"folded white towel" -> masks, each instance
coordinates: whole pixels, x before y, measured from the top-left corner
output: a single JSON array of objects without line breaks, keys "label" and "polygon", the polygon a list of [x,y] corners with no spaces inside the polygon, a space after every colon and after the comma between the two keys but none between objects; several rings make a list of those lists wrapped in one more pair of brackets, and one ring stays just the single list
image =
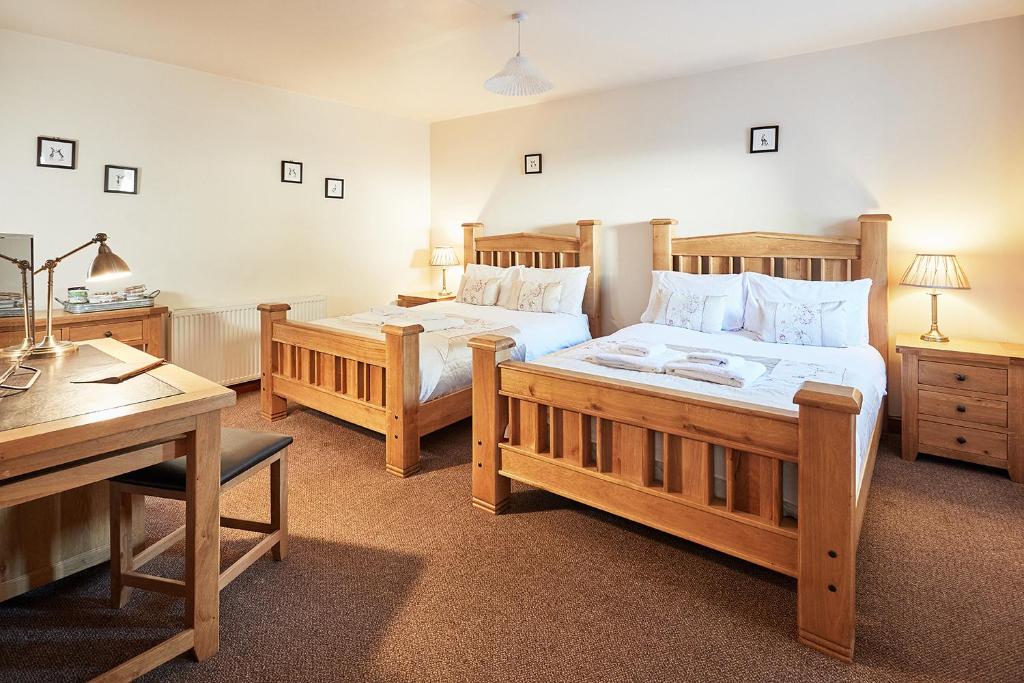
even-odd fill
[{"label": "folded white towel", "polygon": [[402,315],[408,312],[408,309],[400,306],[389,304],[385,304],[385,305],[371,306],[368,312],[386,316]]},{"label": "folded white towel", "polygon": [[598,353],[588,358],[590,362],[607,367],[653,373],[663,373],[668,357],[664,355],[654,356],[637,356],[618,353]]},{"label": "folded white towel", "polygon": [[665,372],[670,375],[740,388],[744,388],[766,373],[767,369],[763,364],[757,362],[744,359],[743,363],[733,366],[717,366],[704,363],[694,363],[685,360],[670,362],[665,365]]},{"label": "folded white towel", "polygon": [[743,364],[747,360],[742,357],[728,354],[710,351],[698,351],[687,353],[687,360],[693,363],[697,363],[714,366],[733,367]]},{"label": "folded white towel", "polygon": [[386,323],[395,316],[393,316],[370,312],[363,312],[348,316],[351,321],[364,324],[373,325],[380,325]]},{"label": "folded white towel", "polygon": [[649,343],[635,340],[618,343],[617,352],[624,355],[644,357],[662,355],[668,350],[666,344],[654,343]]},{"label": "folded white towel", "polygon": [[406,315],[389,317],[384,324],[403,326],[417,324],[423,327],[424,332],[430,332],[443,330],[465,326],[466,322],[463,318],[446,316],[438,318],[424,318],[417,315],[409,314]]}]

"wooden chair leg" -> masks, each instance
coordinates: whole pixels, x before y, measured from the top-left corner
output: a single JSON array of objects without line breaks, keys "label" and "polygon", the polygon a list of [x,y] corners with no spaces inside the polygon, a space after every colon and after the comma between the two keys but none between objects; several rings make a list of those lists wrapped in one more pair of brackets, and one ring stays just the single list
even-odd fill
[{"label": "wooden chair leg", "polygon": [[287,557],[288,549],[288,518],[287,467],[287,449],[283,449],[279,458],[270,465],[271,507],[271,525],[275,531],[280,531],[280,539],[272,548],[272,556],[275,561],[281,561]]},{"label": "wooden chair leg", "polygon": [[117,609],[123,608],[130,596],[132,590],[122,583],[122,574],[132,570],[133,547],[133,496],[120,490],[115,484],[111,483],[109,500],[110,526],[110,564],[111,606]]}]

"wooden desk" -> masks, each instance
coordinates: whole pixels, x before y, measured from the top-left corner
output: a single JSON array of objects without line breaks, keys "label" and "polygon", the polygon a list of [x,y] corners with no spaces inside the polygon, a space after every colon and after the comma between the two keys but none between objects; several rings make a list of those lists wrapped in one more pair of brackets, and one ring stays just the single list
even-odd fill
[{"label": "wooden desk", "polygon": [[[219,534],[220,410],[235,403],[235,393],[170,364],[147,373],[173,388],[174,395],[139,401],[137,396],[110,408],[110,387],[127,387],[131,380],[122,385],[89,385],[105,395],[106,409],[0,431],[0,509],[51,496],[182,455],[187,455],[185,616],[185,630],[102,676],[108,680],[131,680],[190,649],[200,661],[214,655],[219,650]],[[153,357],[110,338],[83,342],[119,360],[129,362],[144,361]],[[0,397],[0,410],[13,399]],[[29,393],[47,389],[38,384]],[[37,366],[51,361],[33,361]]]}]

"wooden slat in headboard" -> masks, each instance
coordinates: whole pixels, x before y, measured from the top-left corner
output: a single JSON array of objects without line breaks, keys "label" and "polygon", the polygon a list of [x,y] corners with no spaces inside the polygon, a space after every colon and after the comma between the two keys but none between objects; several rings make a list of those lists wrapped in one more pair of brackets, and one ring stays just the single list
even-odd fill
[{"label": "wooden slat in headboard", "polygon": [[576,237],[533,233],[515,233],[483,236],[484,223],[463,223],[464,235],[464,264],[474,263],[507,267],[518,265],[543,268],[589,266],[591,270],[583,303],[583,312],[587,314],[591,333],[595,337],[601,334],[600,269],[600,220],[578,220]]},{"label": "wooden slat in headboard", "polygon": [[754,272],[796,279],[823,281],[845,281],[864,278],[873,279],[869,302],[869,341],[888,362],[888,295],[887,230],[892,217],[886,214],[866,214],[859,217],[860,238],[844,238],[769,232],[730,233],[690,237],[672,237],[672,230],[677,221],[669,218],[652,219],[654,270],[670,270],[702,274]]}]

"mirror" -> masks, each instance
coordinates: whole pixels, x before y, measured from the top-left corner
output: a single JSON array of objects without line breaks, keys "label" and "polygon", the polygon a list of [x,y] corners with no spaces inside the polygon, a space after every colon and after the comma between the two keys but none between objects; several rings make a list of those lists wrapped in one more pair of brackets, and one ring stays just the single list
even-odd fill
[{"label": "mirror", "polygon": [[[0,348],[4,351],[13,350],[22,345],[25,338],[34,339],[33,272],[34,264],[33,239],[31,235],[8,234],[0,233]],[[13,322],[10,318],[20,318],[20,324]]]}]

